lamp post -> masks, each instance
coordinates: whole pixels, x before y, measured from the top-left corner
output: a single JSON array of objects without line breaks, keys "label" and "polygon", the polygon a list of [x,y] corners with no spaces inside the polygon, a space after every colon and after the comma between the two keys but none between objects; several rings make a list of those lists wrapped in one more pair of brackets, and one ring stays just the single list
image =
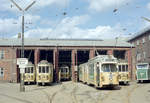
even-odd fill
[{"label": "lamp post", "polygon": [[[34,1],[24,9],[21,8],[17,3],[12,0],[10,0],[22,13],[22,33],[21,37],[22,41],[21,48],[21,58],[24,58],[24,12],[28,10],[36,1]],[[21,73],[20,80],[21,80],[20,85],[20,92],[24,92],[25,91],[24,82],[24,73]],[[22,69],[24,69],[23,67]]]}]

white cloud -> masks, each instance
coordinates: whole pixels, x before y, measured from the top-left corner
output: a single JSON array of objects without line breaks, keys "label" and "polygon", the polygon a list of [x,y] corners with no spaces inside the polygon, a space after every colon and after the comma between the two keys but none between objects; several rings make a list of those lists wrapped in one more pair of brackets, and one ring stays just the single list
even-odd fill
[{"label": "white cloud", "polygon": [[[0,34],[3,35],[4,35],[4,37],[10,36],[9,37],[15,34],[18,34],[18,32],[21,32],[21,27],[22,17],[21,16],[16,19],[12,18],[6,18],[4,19],[0,18]],[[37,25],[35,24],[39,19],[40,21],[40,16],[34,15],[25,15],[25,26],[30,25]]]},{"label": "white cloud", "polygon": [[117,24],[113,27],[112,27],[108,25],[104,26],[100,26],[100,25],[94,28],[90,29],[83,29],[79,27],[80,25],[85,23],[88,22],[88,21],[90,17],[88,15],[84,15],[82,16],[76,16],[71,18],[71,17],[64,18],[57,26],[56,28],[52,29],[53,28],[49,28],[45,29],[41,28],[30,30],[25,33],[25,37],[36,38],[47,38],[45,37],[52,38],[97,38],[101,39],[112,38],[118,37],[119,35],[126,36],[122,34],[125,32],[121,30],[121,28],[120,24]]},{"label": "white cloud", "polygon": [[112,8],[117,8],[124,4],[125,4],[129,2],[133,0],[88,0],[89,4],[89,9],[94,10],[99,12]]}]

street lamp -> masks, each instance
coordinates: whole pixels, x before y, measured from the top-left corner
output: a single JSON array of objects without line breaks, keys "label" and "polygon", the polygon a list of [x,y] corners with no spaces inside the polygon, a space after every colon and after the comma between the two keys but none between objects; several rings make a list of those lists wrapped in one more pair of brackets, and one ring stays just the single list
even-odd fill
[{"label": "street lamp", "polygon": [[[22,39],[21,52],[21,58],[24,58],[24,12],[28,10],[33,4],[35,4],[36,1],[34,1],[24,9],[21,8],[17,3],[12,0],[10,0],[22,13],[22,37],[21,35]],[[23,92],[25,91],[24,82],[24,73],[21,73],[21,80],[20,87],[20,91]]]}]

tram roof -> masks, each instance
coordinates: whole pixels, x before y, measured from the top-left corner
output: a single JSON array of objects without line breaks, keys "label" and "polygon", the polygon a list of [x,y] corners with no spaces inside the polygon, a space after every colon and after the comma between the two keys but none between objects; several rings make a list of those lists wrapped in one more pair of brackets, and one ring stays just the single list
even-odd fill
[{"label": "tram roof", "polygon": [[[103,39],[105,40],[97,39],[41,39],[29,38],[25,38],[24,41],[24,45],[27,46],[101,46],[116,47],[131,47],[131,44],[126,41],[128,39],[117,39],[117,41],[116,43],[116,39]],[[2,39],[1,37],[0,42],[0,46],[20,46],[22,43],[21,39],[11,38],[4,38]]]},{"label": "tram roof", "polygon": [[[116,59],[113,55],[99,55],[95,57],[89,60],[89,61],[100,60],[103,62],[108,62],[105,60],[109,59],[108,60],[112,59],[116,61],[112,61],[115,62],[117,61],[117,57]],[[112,62],[111,60],[110,62]]]}]

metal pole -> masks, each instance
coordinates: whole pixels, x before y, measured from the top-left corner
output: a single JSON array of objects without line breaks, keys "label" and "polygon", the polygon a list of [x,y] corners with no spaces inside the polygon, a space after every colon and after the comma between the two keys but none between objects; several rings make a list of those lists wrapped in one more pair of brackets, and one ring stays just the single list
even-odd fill
[{"label": "metal pole", "polygon": [[[22,46],[21,53],[21,58],[24,58],[24,12],[23,10],[22,21],[22,43],[21,48]],[[24,73],[20,73],[21,75],[20,74],[21,78],[20,76],[21,81],[19,82],[21,82],[20,85],[20,92],[25,92],[24,79]],[[20,70],[22,69],[26,69],[24,68],[20,68]]]}]

